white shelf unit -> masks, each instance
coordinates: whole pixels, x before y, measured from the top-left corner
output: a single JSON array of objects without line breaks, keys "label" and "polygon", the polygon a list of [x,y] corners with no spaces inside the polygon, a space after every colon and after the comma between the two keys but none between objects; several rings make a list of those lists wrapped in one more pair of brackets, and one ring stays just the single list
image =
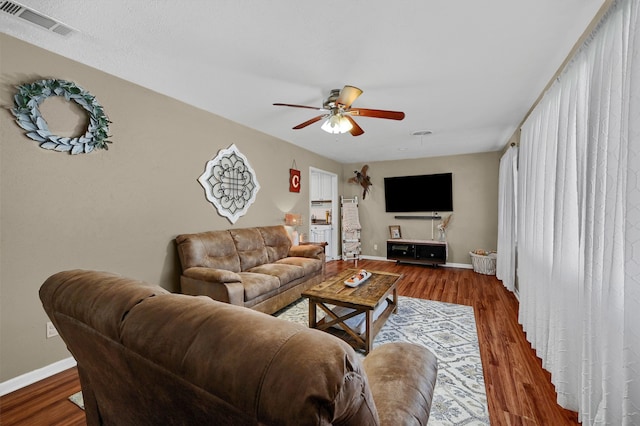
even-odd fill
[{"label": "white shelf unit", "polygon": [[361,254],[361,229],[358,212],[358,197],[350,198],[345,198],[341,195],[341,219],[342,241],[342,260],[355,260],[356,266]]}]

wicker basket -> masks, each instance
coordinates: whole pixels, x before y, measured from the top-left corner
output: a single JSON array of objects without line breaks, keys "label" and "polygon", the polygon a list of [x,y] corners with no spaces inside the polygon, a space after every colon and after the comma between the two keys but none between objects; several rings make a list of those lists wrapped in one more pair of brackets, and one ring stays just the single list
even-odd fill
[{"label": "wicker basket", "polygon": [[496,275],[496,260],[497,256],[495,253],[491,253],[488,255],[481,255],[471,252],[469,252],[472,262],[473,270],[475,272],[487,275]]}]

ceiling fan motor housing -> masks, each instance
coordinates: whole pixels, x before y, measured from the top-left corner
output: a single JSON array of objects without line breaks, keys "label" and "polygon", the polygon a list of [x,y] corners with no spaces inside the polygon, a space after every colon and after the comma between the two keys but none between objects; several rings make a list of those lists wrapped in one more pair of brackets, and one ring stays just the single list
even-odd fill
[{"label": "ceiling fan motor housing", "polygon": [[323,104],[323,108],[331,110],[335,107],[335,103],[339,96],[341,91],[340,89],[333,89],[325,100]]}]

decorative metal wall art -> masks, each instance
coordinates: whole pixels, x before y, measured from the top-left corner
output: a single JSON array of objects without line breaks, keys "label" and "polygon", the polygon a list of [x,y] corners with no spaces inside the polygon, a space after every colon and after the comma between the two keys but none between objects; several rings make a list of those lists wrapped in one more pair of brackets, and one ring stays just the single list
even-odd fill
[{"label": "decorative metal wall art", "polygon": [[207,200],[212,203],[220,215],[225,217],[233,224],[246,213],[251,204],[255,201],[256,195],[260,187],[255,173],[246,157],[232,144],[229,148],[220,150],[215,158],[207,162],[204,173],[197,179],[205,190]]},{"label": "decorative metal wall art", "polygon": [[[40,143],[41,148],[74,154],[88,153],[96,149],[108,149],[108,127],[110,122],[104,112],[103,108],[96,100],[94,96],[72,82],[54,79],[48,79],[18,86],[18,93],[14,96],[15,106],[11,111],[16,118],[18,125],[27,131],[26,136]],[[77,137],[65,137],[54,135],[50,132],[47,122],[41,115],[39,107],[43,100],[51,96],[63,96],[66,100],[75,102],[88,112],[89,124],[84,135]]]}]

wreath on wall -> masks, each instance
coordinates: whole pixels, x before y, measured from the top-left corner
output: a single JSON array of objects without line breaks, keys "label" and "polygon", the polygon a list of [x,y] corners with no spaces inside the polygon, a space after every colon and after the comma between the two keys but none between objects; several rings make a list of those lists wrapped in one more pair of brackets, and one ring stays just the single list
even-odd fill
[{"label": "wreath on wall", "polygon": [[[103,108],[96,100],[94,96],[72,82],[55,79],[46,79],[18,86],[18,93],[14,96],[15,106],[11,111],[16,118],[18,125],[27,131],[26,135],[33,140],[39,142],[41,148],[74,154],[88,153],[96,149],[103,149],[108,150],[108,127],[111,122],[105,114]],[[72,138],[53,135],[39,110],[40,103],[50,96],[63,96],[66,100],[75,102],[88,112],[88,127],[84,135]]]}]

